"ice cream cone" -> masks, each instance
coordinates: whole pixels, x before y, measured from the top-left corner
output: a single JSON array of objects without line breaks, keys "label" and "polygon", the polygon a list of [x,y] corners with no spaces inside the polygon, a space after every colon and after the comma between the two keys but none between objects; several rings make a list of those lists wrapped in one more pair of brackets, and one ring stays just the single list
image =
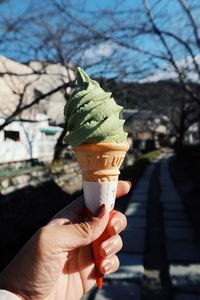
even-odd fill
[{"label": "ice cream cone", "polygon": [[[73,148],[73,150],[80,166],[83,182],[83,187],[85,202],[86,206],[88,209],[89,214],[95,214],[96,212],[102,204],[105,204],[110,213],[110,217],[112,217],[116,194],[117,189],[118,177],[120,173],[119,169],[124,159],[126,153],[129,148],[129,143],[112,143],[86,144],[82,144]],[[102,286],[103,275],[99,271],[98,267],[101,262],[101,258],[98,253],[99,247],[103,240],[108,239],[108,234],[105,229],[103,234],[93,243],[93,250],[95,261],[97,273],[97,284],[100,289]]]},{"label": "ice cream cone", "polygon": [[82,144],[73,148],[73,150],[80,166],[83,182],[83,187],[86,205],[88,209],[95,213],[103,203],[110,211],[113,209],[116,192],[118,177],[120,173],[119,169],[124,159],[126,153],[129,147],[128,143],[101,143],[97,144]]}]

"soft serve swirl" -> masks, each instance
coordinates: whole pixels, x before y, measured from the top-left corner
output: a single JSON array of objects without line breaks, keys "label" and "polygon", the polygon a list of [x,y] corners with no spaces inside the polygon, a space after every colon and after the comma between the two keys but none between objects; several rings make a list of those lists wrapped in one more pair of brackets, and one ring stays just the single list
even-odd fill
[{"label": "soft serve swirl", "polygon": [[107,142],[113,142],[122,143],[126,142],[127,134],[123,129],[124,120],[120,119],[119,115],[123,108],[117,104],[111,96],[111,93],[105,92],[96,81],[91,79],[81,68],[77,68],[76,79],[77,77],[77,89],[71,94],[70,99],[66,105],[64,111],[65,116],[68,127],[68,133],[65,139],[65,143],[75,146],[85,143],[93,144]]}]

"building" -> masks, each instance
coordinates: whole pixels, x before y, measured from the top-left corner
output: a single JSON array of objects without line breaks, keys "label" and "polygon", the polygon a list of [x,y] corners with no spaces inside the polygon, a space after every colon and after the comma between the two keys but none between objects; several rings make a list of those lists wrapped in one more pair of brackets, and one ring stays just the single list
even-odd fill
[{"label": "building", "polygon": [[[64,123],[64,115],[63,110],[66,103],[66,91],[63,89],[58,89],[57,92],[50,94],[39,102],[20,112],[10,124],[5,127],[0,133],[0,162],[6,162],[34,158],[38,158],[47,160],[51,160],[53,156],[55,144],[59,136],[63,129],[59,125]],[[2,56],[0,56],[0,125],[15,112],[17,108],[31,103],[39,97],[45,95],[66,83],[71,82],[75,79],[73,68],[71,65],[64,66],[58,63],[48,63],[37,61],[32,61],[26,64],[20,63]],[[70,92],[70,87],[67,91]]]},{"label": "building", "polygon": [[[70,81],[75,80],[75,75],[72,66],[64,66],[58,63],[48,63],[37,61],[32,61],[27,64],[24,64],[14,61],[3,56],[0,56],[0,74],[1,72],[0,81],[0,117],[5,118],[9,117],[16,110],[21,100],[21,106],[29,104],[37,98],[44,95]],[[67,93],[61,89],[47,97],[38,103],[25,110],[20,114],[20,118],[29,119],[34,120],[37,113],[46,114],[52,123],[57,125],[63,123],[64,121],[63,109],[66,102],[65,94]],[[70,92],[70,88],[68,88],[68,92]]]},{"label": "building", "polygon": [[[125,128],[131,137],[132,135],[133,143],[133,149],[137,151],[138,150],[142,152],[147,152],[161,147],[163,142],[169,134],[168,123],[169,125],[169,120],[166,116],[157,114],[152,111],[146,110],[136,111],[130,110],[130,114],[128,116],[125,123]],[[123,117],[126,117],[127,113],[126,115]]]},{"label": "building", "polygon": [[[4,130],[0,131],[0,163],[5,162],[9,162],[19,160],[24,160],[28,159],[37,158],[41,160],[51,161],[53,157],[55,144],[59,136],[63,129],[57,126],[50,126],[49,121],[47,116],[43,114],[37,114],[34,121],[28,120],[15,121],[5,127]],[[0,124],[4,122],[4,118],[0,118]]]}]

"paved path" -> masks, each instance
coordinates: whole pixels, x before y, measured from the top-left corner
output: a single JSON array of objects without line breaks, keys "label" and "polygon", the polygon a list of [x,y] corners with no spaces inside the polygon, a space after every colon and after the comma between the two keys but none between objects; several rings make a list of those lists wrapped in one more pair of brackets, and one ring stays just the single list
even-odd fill
[{"label": "paved path", "polygon": [[[143,176],[134,189],[131,195],[129,204],[125,213],[128,220],[128,226],[126,230],[122,235],[124,246],[119,255],[121,265],[119,271],[116,273],[105,277],[103,289],[100,290],[94,289],[92,293],[86,297],[89,300],[109,300],[113,299],[152,300],[156,299],[163,300],[200,300],[200,249],[194,232],[172,180],[169,169],[169,163],[170,157],[166,155],[148,166]],[[170,283],[172,293],[168,293],[164,290],[159,296],[145,295],[143,291],[144,283],[144,272],[148,275],[148,270],[143,267],[148,265],[148,259],[150,259],[150,266],[155,266],[155,271],[150,273],[162,277],[162,269],[167,270],[167,274],[164,275]],[[155,239],[161,239],[158,243],[154,246]],[[160,221],[162,228],[161,235],[159,232]],[[166,285],[161,277],[161,286]],[[161,245],[159,250],[155,249],[156,245]],[[154,187],[149,187],[151,182]]]}]

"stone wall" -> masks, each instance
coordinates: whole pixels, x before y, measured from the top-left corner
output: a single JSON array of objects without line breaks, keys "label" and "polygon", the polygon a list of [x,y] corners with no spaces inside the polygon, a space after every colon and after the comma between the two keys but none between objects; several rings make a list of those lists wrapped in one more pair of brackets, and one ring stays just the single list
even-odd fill
[{"label": "stone wall", "polygon": [[26,164],[22,162],[17,162],[14,164],[5,166],[1,165],[0,178],[0,194],[5,195],[19,189],[23,188],[27,186],[32,186],[36,187],[47,181],[54,180],[58,186],[68,193],[73,193],[82,188],[81,181],[81,176],[79,173],[79,167],[77,162],[73,161],[68,161],[55,165],[46,165],[39,163],[39,165],[33,165],[29,162]]}]

